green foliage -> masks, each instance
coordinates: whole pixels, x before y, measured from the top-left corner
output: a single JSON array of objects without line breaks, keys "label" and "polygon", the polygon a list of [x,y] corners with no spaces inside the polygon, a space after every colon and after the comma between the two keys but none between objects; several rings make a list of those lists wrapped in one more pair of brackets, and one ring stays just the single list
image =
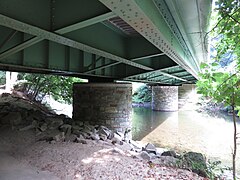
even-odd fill
[{"label": "green foliage", "polygon": [[56,100],[60,102],[72,103],[72,87],[73,83],[78,82],[82,82],[82,80],[78,78],[72,77],[57,76],[53,75],[34,74],[22,73],[23,74],[19,74],[19,79],[24,80],[26,80],[21,83],[22,91],[23,91],[28,94],[28,95],[32,100],[41,101],[46,95],[50,95]]},{"label": "green foliage", "polygon": [[[240,35],[240,8],[240,0],[216,0],[216,8],[217,14],[216,19],[216,23],[211,31],[210,31],[214,41],[215,42],[214,47],[217,54],[215,60],[218,62],[225,60],[236,60],[237,62],[236,71],[231,73],[227,72],[218,71],[216,68],[217,64],[201,64],[202,72],[200,75],[200,80],[197,82],[198,92],[204,95],[212,98],[218,102],[223,102],[227,106],[231,106],[233,111],[233,123],[234,127],[233,136],[233,145],[234,145],[232,154],[233,172],[233,179],[236,180],[236,163],[235,163],[237,147],[237,132],[236,123],[235,110],[240,110],[240,80],[239,67],[240,61],[240,47],[239,43]],[[240,115],[240,111],[238,111],[238,115]]]},{"label": "green foliage", "polygon": [[6,73],[4,71],[0,71],[0,85],[2,85],[6,83]]},{"label": "green foliage", "polygon": [[216,38],[217,35],[219,37],[218,42],[216,47],[217,53],[217,59],[219,59],[223,58],[226,53],[231,53],[239,57],[240,53],[240,47],[239,43],[240,35],[240,20],[239,22],[240,16],[240,1],[238,0],[217,0],[216,3],[217,19],[217,23],[214,28],[213,34]]},{"label": "green foliage", "polygon": [[222,175],[223,177],[224,171],[228,170],[229,172],[230,168],[229,167],[223,166],[221,165],[221,161],[212,161],[208,160],[207,163],[207,168],[206,173],[207,171],[207,177],[208,175],[209,179],[213,180],[217,179],[221,179]]},{"label": "green foliage", "polygon": [[151,102],[152,96],[152,92],[150,87],[146,85],[142,85],[144,86],[140,86],[133,95],[132,97],[132,101],[135,103],[138,103]]},{"label": "green foliage", "polygon": [[215,63],[210,65],[209,65],[202,63],[201,65],[202,69],[202,73],[199,74],[200,78],[200,79],[197,83],[197,87],[198,93],[199,93],[212,98],[216,101],[219,102],[223,102],[225,105],[234,106],[238,108],[240,105],[240,87],[239,89],[240,83],[240,76],[239,72],[232,74],[228,72],[224,72],[218,71],[215,67],[214,69]]},{"label": "green foliage", "polygon": [[[202,73],[200,73],[200,79],[197,83],[198,93],[200,93],[204,95],[212,98],[216,101],[218,102],[222,102],[227,106],[231,106],[233,111],[233,113],[232,117],[233,117],[234,130],[233,132],[234,136],[233,143],[234,141],[234,146],[232,154],[233,156],[233,179],[235,180],[236,178],[236,163],[235,163],[237,148],[237,132],[236,123],[235,110],[240,110],[240,74],[238,70],[234,73],[226,72],[222,72],[216,69],[214,65],[212,64],[210,65],[204,64],[201,65],[202,69]],[[238,111],[238,115],[240,115],[240,111]]]},{"label": "green foliage", "polygon": [[180,155],[176,163],[177,163],[177,167],[185,169],[188,169],[192,171],[205,177],[207,177],[212,180],[219,179],[223,176],[225,170],[230,170],[230,168],[225,166],[223,166],[221,165],[221,161],[214,161],[208,160],[206,163],[201,161],[195,161],[185,157],[182,155]]}]

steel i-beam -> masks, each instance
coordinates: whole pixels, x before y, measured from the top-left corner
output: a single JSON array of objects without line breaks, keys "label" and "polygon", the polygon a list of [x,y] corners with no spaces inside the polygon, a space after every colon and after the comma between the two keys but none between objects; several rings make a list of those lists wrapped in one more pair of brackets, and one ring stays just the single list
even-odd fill
[{"label": "steel i-beam", "polygon": [[131,61],[126,59],[107,52],[106,52],[78,42],[62,36],[42,29],[19,21],[0,14],[0,25],[20,31],[26,33],[36,36],[42,39],[46,39],[60,44],[64,45],[81,50],[87,52],[101,56],[117,61],[135,67],[145,70],[155,70],[151,68]]}]

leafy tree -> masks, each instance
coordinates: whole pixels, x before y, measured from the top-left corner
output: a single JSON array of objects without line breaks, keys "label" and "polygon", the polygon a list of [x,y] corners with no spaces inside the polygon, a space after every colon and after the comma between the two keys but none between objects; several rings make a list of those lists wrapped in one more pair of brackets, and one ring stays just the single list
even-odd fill
[{"label": "leafy tree", "polygon": [[[226,72],[222,72],[216,69],[217,63],[213,63],[209,65],[205,64],[201,64],[202,72],[201,74],[200,72],[200,80],[197,82],[198,92],[208,97],[212,97],[215,101],[219,102],[223,102],[226,106],[231,106],[233,112],[232,116],[234,128],[234,139],[232,156],[233,168],[233,179],[235,180],[236,178],[236,165],[237,143],[237,136],[236,115],[236,111],[234,110],[240,110],[240,73],[238,72],[232,73]],[[238,115],[240,116],[240,111],[238,111]]]},{"label": "leafy tree", "polygon": [[[199,93],[213,98],[218,102],[223,102],[227,105],[231,106],[233,111],[233,115],[232,115],[234,127],[234,145],[232,154],[233,162],[233,179],[236,180],[236,170],[235,163],[237,148],[237,135],[235,110],[239,110],[240,104],[240,82],[239,77],[240,63],[239,59],[240,55],[240,47],[239,43],[240,35],[240,0],[216,0],[215,13],[212,17],[215,21],[212,29],[206,35],[206,40],[209,34],[213,43],[211,48],[212,52],[216,52],[216,56],[212,57],[215,61],[215,63],[208,64],[202,64],[201,67],[203,71],[200,75],[200,79],[197,83]],[[226,72],[221,71],[217,68],[219,63],[223,67],[228,65],[235,59],[237,63],[234,69],[230,72]]]},{"label": "leafy tree", "polygon": [[140,86],[133,95],[132,97],[132,101],[136,103],[139,103],[150,102],[152,97],[152,92],[150,87],[146,85],[142,85],[144,86]]},{"label": "leafy tree", "polygon": [[22,91],[28,95],[28,97],[32,100],[39,101],[41,102],[46,95],[50,95],[56,100],[60,102],[72,103],[72,87],[73,83],[78,82],[82,82],[82,80],[78,78],[72,77],[68,77],[52,75],[35,74],[21,73],[23,74],[19,74],[19,79],[22,80],[20,84],[21,90]]},{"label": "leafy tree", "polygon": [[[225,58],[226,54],[235,56],[240,57],[240,48],[239,44],[240,34],[240,1],[238,0],[217,0],[216,3],[216,7],[215,12],[217,13],[215,16],[216,22],[214,26],[210,32],[212,33],[212,36],[217,43],[216,44],[215,48],[217,52],[217,54],[216,59],[220,60]],[[227,59],[231,59],[230,57]]]}]

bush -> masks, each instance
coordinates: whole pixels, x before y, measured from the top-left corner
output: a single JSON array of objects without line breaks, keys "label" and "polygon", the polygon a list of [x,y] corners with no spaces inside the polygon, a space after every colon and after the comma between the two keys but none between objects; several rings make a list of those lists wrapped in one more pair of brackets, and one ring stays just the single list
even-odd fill
[{"label": "bush", "polygon": [[132,102],[137,103],[151,102],[152,96],[152,91],[150,86],[144,85],[142,86],[140,86],[133,95],[132,98]]}]

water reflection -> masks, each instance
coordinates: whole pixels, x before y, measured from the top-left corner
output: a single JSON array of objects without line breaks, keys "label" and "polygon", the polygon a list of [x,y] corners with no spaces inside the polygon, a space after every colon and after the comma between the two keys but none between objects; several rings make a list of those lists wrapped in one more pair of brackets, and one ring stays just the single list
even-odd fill
[{"label": "water reflection", "polygon": [[[231,116],[217,116],[213,117],[192,111],[167,112],[163,112],[153,111],[151,109],[139,108],[133,108],[133,139],[138,140],[145,142],[151,142],[155,144],[155,145],[167,147],[181,151],[194,151],[203,153],[207,155],[210,159],[223,161],[224,164],[231,166],[231,156],[233,140],[233,124],[231,121]],[[240,146],[238,150],[237,161],[237,168],[240,172]],[[240,131],[240,125],[238,122],[238,128]]]}]

